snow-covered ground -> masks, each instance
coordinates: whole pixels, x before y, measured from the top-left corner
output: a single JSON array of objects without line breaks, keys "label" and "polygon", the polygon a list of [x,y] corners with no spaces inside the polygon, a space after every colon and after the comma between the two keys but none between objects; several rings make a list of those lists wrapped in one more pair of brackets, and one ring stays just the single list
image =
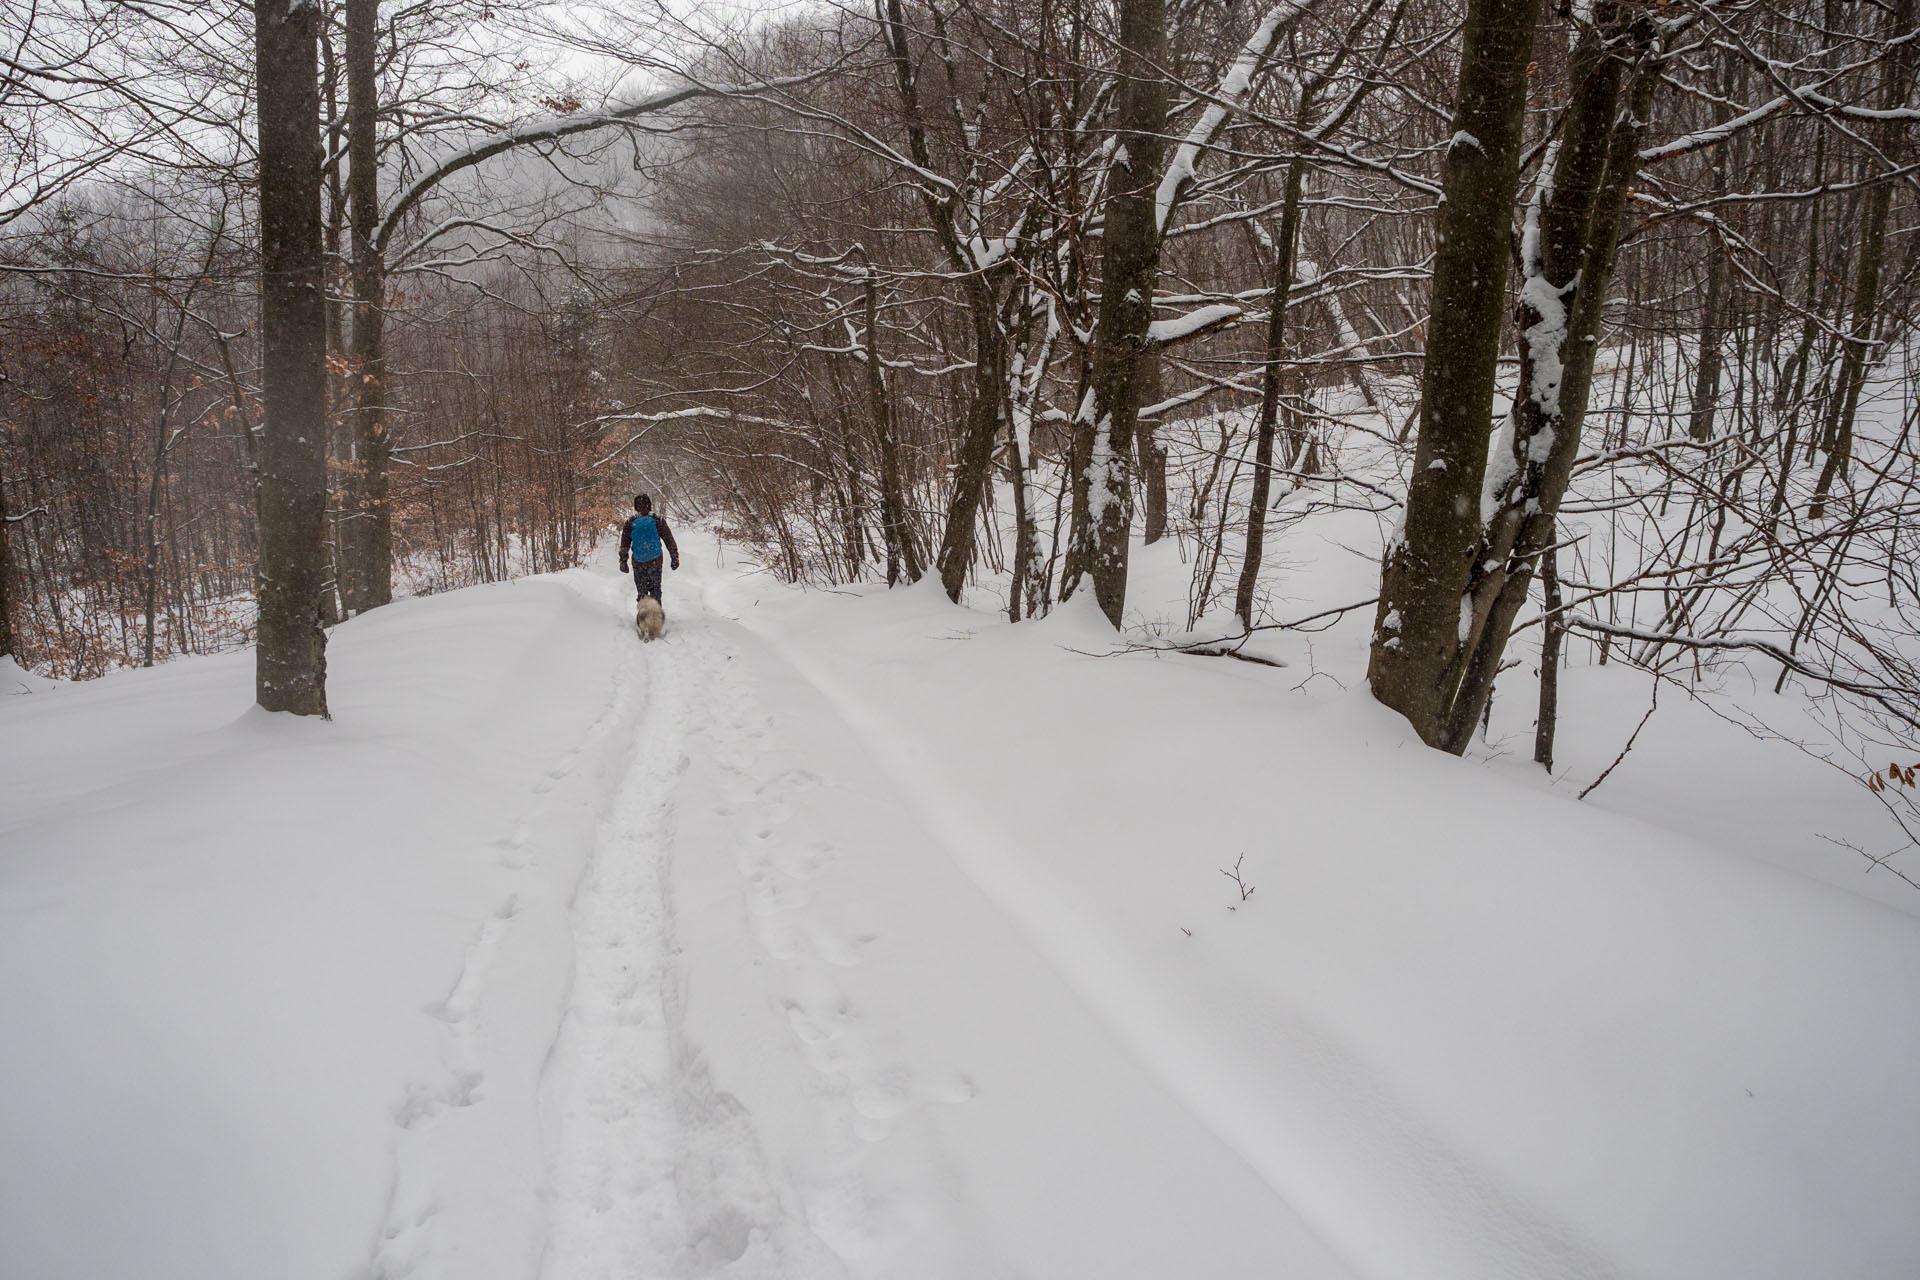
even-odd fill
[{"label": "snow-covered ground", "polygon": [[[1645,709],[1629,672],[1570,673],[1562,777],[1550,781],[1497,745],[1462,762],[1423,749],[1357,683],[1366,620],[1277,646],[1286,669],[1116,647],[1082,607],[1018,628],[922,588],[808,593],[775,585],[696,532],[668,588],[669,636],[642,648],[611,565],[398,603],[336,629],[330,649],[331,724],[250,712],[250,654],[192,659],[73,686],[0,676],[0,1276],[185,1278],[1006,1277],[1887,1277],[1920,1271],[1919,907],[1816,844],[1854,819],[1847,779],[1681,705],[1588,803],[1574,801]],[[1143,554],[1135,596],[1149,616],[1182,614],[1186,571],[1164,545]],[[1275,571],[1304,577],[1309,549],[1282,542]],[[1251,898],[1220,874],[1239,859]]]}]

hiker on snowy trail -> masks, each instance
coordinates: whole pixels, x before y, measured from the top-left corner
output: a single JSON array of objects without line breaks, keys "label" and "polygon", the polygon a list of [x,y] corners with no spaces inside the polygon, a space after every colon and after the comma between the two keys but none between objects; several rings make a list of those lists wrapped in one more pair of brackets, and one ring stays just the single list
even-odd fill
[{"label": "hiker on snowy trail", "polygon": [[633,500],[635,514],[623,524],[619,550],[621,572],[627,572],[630,560],[638,598],[650,596],[661,601],[663,543],[674,570],[679,570],[679,554],[676,542],[663,517],[653,514],[651,496],[639,493]]}]

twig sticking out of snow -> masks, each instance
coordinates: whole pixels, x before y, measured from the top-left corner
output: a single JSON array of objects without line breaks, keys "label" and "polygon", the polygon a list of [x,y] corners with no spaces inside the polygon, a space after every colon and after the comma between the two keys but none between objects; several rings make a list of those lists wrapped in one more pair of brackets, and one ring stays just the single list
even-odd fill
[{"label": "twig sticking out of snow", "polygon": [[1607,778],[1624,760],[1635,744],[1640,733],[1645,727],[1657,708],[1659,682],[1656,678],[1649,707],[1617,756],[1595,780],[1579,793],[1577,799],[1583,800],[1603,783]]},{"label": "twig sticking out of snow", "polygon": [[1220,873],[1232,880],[1238,889],[1240,902],[1244,902],[1250,898],[1255,890],[1255,886],[1244,881],[1242,870],[1242,866],[1244,859],[1244,852],[1237,857],[1232,870],[1222,868]]}]

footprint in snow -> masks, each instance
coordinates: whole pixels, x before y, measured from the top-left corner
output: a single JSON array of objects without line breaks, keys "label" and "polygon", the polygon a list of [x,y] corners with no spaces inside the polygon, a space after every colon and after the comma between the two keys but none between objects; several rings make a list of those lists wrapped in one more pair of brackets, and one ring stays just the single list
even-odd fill
[{"label": "footprint in snow", "polygon": [[756,794],[764,794],[771,790],[791,793],[812,790],[820,785],[820,778],[815,774],[805,769],[794,768],[785,770],[761,782],[756,788]]},{"label": "footprint in snow", "polygon": [[826,963],[839,967],[856,967],[865,963],[865,957],[861,953],[864,947],[878,940],[879,934],[872,932],[864,932],[848,936],[822,931],[817,931],[809,936],[816,953]]},{"label": "footprint in snow", "polygon": [[436,1086],[417,1081],[410,1082],[393,1109],[394,1120],[401,1128],[410,1129],[450,1108],[464,1108],[475,1103],[485,1074],[476,1070],[457,1071],[447,1080]]},{"label": "footprint in snow", "polygon": [[[784,874],[796,879],[809,879],[820,875],[833,860],[834,850],[825,842],[815,841],[799,848],[787,848],[776,851],[773,857],[774,865]],[[767,828],[764,834],[771,835],[771,828]]]},{"label": "footprint in snow", "polygon": [[850,1101],[857,1114],[866,1120],[878,1122],[890,1121],[906,1111],[912,1099],[913,1075],[904,1066],[894,1065],[884,1069],[871,1078],[856,1085],[851,1091]]},{"label": "footprint in snow", "polygon": [[766,871],[756,871],[748,876],[748,908],[753,915],[763,918],[804,907],[808,902],[807,894],[796,889],[783,889]]},{"label": "footprint in snow", "polygon": [[978,1086],[971,1075],[949,1069],[930,1073],[919,1082],[918,1096],[928,1101],[948,1105],[959,1105],[970,1101],[978,1095]]}]

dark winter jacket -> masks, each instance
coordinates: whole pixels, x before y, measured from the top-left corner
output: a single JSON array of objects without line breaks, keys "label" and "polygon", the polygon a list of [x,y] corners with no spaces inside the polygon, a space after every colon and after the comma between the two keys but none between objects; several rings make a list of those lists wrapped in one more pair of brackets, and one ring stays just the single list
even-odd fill
[{"label": "dark winter jacket", "polygon": [[[628,518],[623,525],[619,549],[619,562],[624,568],[636,552],[649,550],[653,553],[636,562],[659,559],[662,544],[677,569],[679,557],[677,545],[663,517],[657,514],[643,516],[637,515]],[[650,522],[655,537],[650,538],[645,526],[641,527],[636,538],[636,524],[642,521]]]}]

